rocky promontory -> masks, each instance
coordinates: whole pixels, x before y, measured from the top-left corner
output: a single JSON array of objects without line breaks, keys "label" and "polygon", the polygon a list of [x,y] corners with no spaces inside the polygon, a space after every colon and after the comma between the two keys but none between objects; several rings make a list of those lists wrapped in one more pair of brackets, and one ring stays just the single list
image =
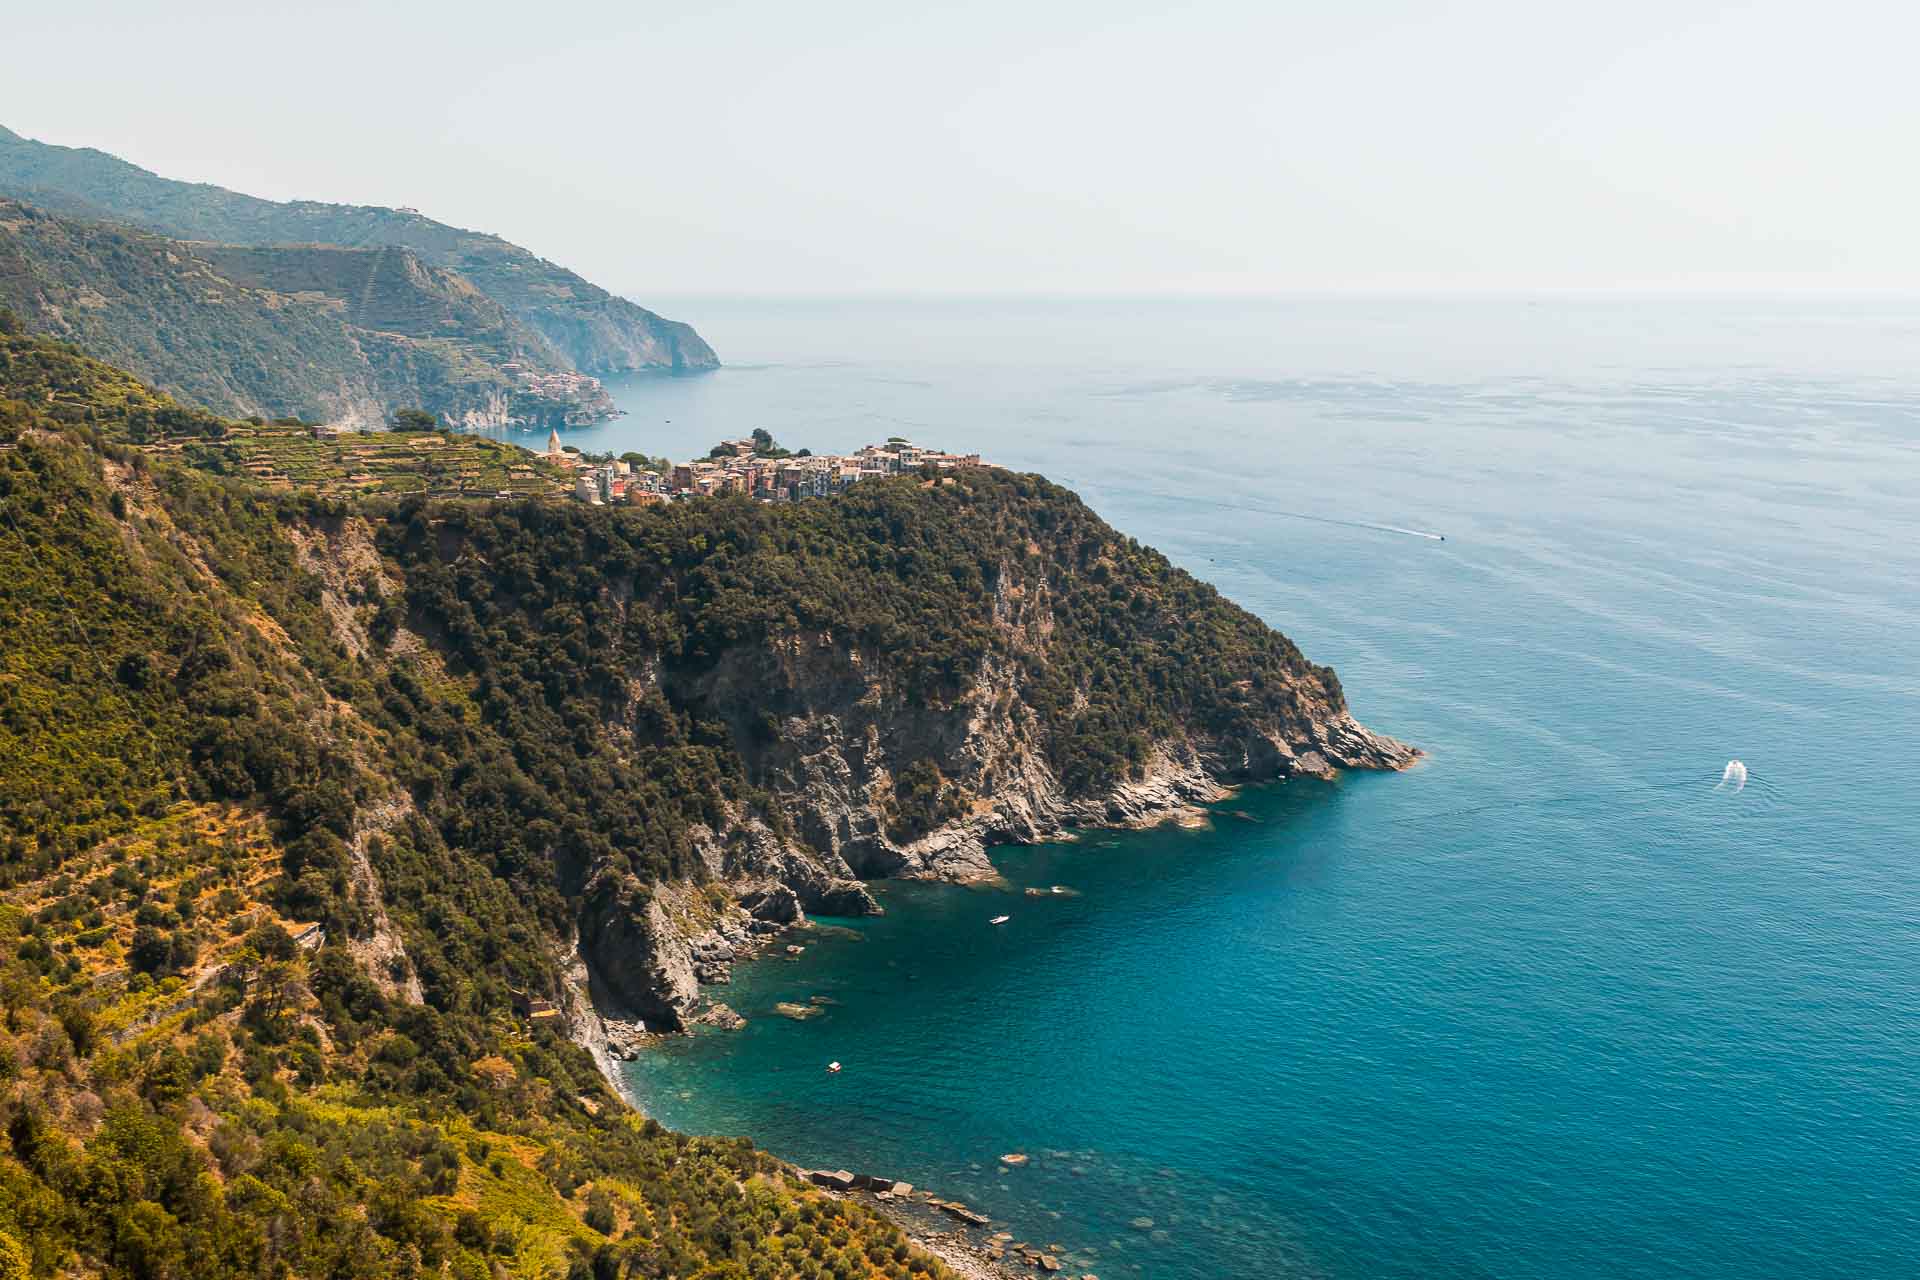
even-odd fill
[{"label": "rocky promontory", "polygon": [[[684,1030],[738,961],[813,916],[858,916],[880,909],[867,883],[888,877],[971,881],[993,877],[992,847],[1055,838],[1070,828],[1138,826],[1187,818],[1240,785],[1328,778],[1341,769],[1402,769],[1417,753],[1353,719],[1338,678],[1262,621],[1099,519],[1072,494],[1039,478],[982,468],[931,482],[909,477],[859,485],[841,497],[782,505],[711,499],[622,512],[536,505],[401,507],[378,529],[349,523],[310,554],[371,537],[381,554],[324,576],[345,647],[393,665],[402,700],[454,685],[467,691],[457,728],[429,723],[498,767],[453,769],[421,802],[453,841],[481,840],[573,927],[557,944],[570,957],[565,1027],[607,1062],[653,1034]],[[358,601],[385,599],[399,629],[383,643]],[[516,813],[509,825],[470,814]]]}]

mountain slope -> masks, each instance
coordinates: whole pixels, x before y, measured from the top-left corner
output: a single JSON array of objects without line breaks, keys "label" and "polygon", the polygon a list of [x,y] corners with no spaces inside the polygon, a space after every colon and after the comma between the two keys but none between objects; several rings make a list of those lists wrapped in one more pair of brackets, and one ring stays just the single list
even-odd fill
[{"label": "mountain slope", "polygon": [[60,147],[29,140],[0,127],[0,192],[73,216],[118,220],[181,239],[250,245],[321,244],[354,247],[400,246],[412,250],[426,263],[460,273],[511,314],[547,338],[575,370],[598,375],[657,369],[692,370],[717,367],[717,356],[690,326],[662,318],[498,237],[452,227],[406,210],[309,202],[273,202],[211,186],[169,180],[98,150]]},{"label": "mountain slope", "polygon": [[548,989],[563,962],[544,943],[550,926],[485,859],[445,845],[390,775],[434,739],[382,710],[357,656],[338,646],[301,541],[340,527],[338,514],[110,443],[132,416],[194,416],[66,348],[6,333],[0,323],[0,929],[0,1273],[175,1280],[276,1276],[627,1277],[789,1275],[944,1277],[948,1272],[866,1208],[819,1193],[743,1141],[672,1135],[624,1107],[585,1054],[550,1025],[517,1016],[515,991]]},{"label": "mountain slope", "polygon": [[18,334],[0,312],[0,922],[20,942],[0,951],[0,1253],[15,1241],[43,1273],[118,1276],[944,1276],[870,1210],[823,1195],[746,1142],[676,1136],[638,1118],[611,1092],[609,1059],[638,1017],[659,1030],[684,1026],[727,965],[815,912],[875,910],[857,875],[978,876],[987,844],[1047,835],[1064,823],[1130,822],[1219,794],[1221,785],[1407,764],[1412,752],[1353,723],[1336,679],[1282,636],[1038,477],[977,470],[935,485],[903,477],[784,507],[725,498],[630,510],[545,501],[338,500],[205,473],[168,450],[170,437],[220,438],[220,425],[57,343]]},{"label": "mountain slope", "polygon": [[536,393],[508,365],[556,371],[562,363],[546,342],[457,275],[431,267],[402,249],[240,248],[185,243],[107,224],[60,217],[0,196],[0,305],[10,306],[32,327],[125,366],[181,397],[231,415],[295,416],[351,425],[378,426],[398,406],[424,407],[459,425],[488,426],[514,419],[559,423],[609,412],[612,402],[590,383],[561,394]]}]

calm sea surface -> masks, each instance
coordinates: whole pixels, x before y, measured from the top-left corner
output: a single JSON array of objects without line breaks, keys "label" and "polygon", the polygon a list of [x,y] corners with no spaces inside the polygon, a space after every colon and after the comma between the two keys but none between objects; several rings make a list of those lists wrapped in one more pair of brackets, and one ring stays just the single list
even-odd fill
[{"label": "calm sea surface", "polygon": [[[769,303],[691,299],[656,304],[696,324],[730,363],[716,374],[617,386],[627,418],[568,438],[582,446],[686,455],[763,425],[786,444],[837,451],[896,433],[1047,473],[1338,668],[1358,717],[1431,753],[1415,772],[1252,790],[1220,807],[1209,830],[1162,830],[1003,852],[1011,892],[887,884],[886,917],[827,932],[799,958],[745,965],[722,995],[752,1020],[743,1032],[699,1034],[631,1066],[633,1089],[666,1124],[747,1136],[792,1159],[899,1176],[985,1207],[1017,1234],[1106,1277],[1847,1277],[1920,1275],[1920,475],[1920,304],[1884,302]],[[838,1002],[803,1024],[770,1010],[818,994]],[[1714,789],[1732,757],[1752,770],[1745,790]],[[1445,542],[1324,520],[1433,531]],[[1031,899],[1020,888],[1057,883],[1076,893]]]}]

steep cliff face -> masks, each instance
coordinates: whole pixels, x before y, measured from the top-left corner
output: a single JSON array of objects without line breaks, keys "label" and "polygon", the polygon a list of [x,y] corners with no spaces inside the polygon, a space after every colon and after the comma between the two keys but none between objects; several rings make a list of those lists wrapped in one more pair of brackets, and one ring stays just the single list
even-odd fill
[{"label": "steep cliff face", "polygon": [[[1068,826],[1149,824],[1245,783],[1406,766],[1416,753],[1355,723],[1333,672],[1310,663],[1284,637],[1102,522],[1069,494],[1036,478],[983,473],[934,487],[907,480],[866,485],[843,498],[779,508],[720,502],[596,518],[555,510],[488,516],[448,509],[420,511],[384,543],[440,662],[474,682],[480,721],[570,746],[550,767],[524,746],[518,755],[560,811],[580,778],[602,772],[620,794],[638,793],[700,751],[723,788],[605,816],[599,832],[557,839],[521,857],[563,862],[577,891],[577,943],[591,991],[610,1018],[659,1030],[685,1026],[705,982],[725,981],[729,965],[804,913],[846,915],[878,909],[862,879],[906,877],[964,880],[992,877],[991,846],[1047,838]],[[629,844],[640,811],[662,834]]]},{"label": "steep cliff face", "polygon": [[521,292],[518,274],[504,269],[497,273],[479,271],[480,278],[581,370],[599,375],[651,371],[695,372],[719,367],[719,357],[690,324],[668,319],[592,285],[570,272],[547,284],[543,295]]},{"label": "steep cliff face", "polygon": [[273,202],[212,186],[168,180],[101,151],[47,145],[0,128],[0,190],[48,209],[83,218],[106,218],[187,240],[246,245],[398,246],[410,250],[428,264],[460,274],[520,321],[546,336],[571,369],[592,374],[614,374],[646,370],[698,371],[719,365],[713,350],[688,325],[663,318],[497,236],[455,228],[410,210],[306,201]]},{"label": "steep cliff face", "polygon": [[[747,749],[751,777],[777,798],[803,845],[830,865],[860,876],[969,880],[994,876],[986,851],[991,845],[1042,840],[1069,826],[1136,825],[1220,796],[1228,786],[1303,776],[1328,777],[1341,768],[1398,769],[1415,758],[1410,748],[1359,727],[1339,700],[1322,694],[1305,703],[1296,717],[1250,717],[1219,730],[1181,729],[1156,739],[1136,772],[1095,793],[1072,793],[1048,762],[1046,745],[1036,732],[1041,716],[1024,700],[1021,667],[1001,658],[984,662],[968,693],[950,705],[928,703],[888,687],[884,658],[824,632],[789,638],[769,650],[731,653],[684,696],[744,726],[770,702],[791,708],[771,740]],[[947,819],[923,834],[898,830],[897,782],[903,767],[936,769]],[[1043,612],[1026,623],[1036,633],[1051,629]]]},{"label": "steep cliff face", "polygon": [[[1402,769],[1418,758],[1416,750],[1358,725],[1338,697],[1317,696],[1290,718],[1252,717],[1222,729],[1185,731],[1156,739],[1138,771],[1095,794],[1073,794],[1051,767],[1015,663],[988,662],[965,696],[948,705],[929,704],[891,688],[884,655],[865,653],[829,632],[790,636],[767,648],[734,651],[678,695],[741,726],[750,776],[785,816],[788,838],[775,837],[763,824],[728,825],[702,840],[710,883],[724,886],[729,905],[719,911],[664,911],[656,894],[642,911],[616,891],[589,909],[585,952],[601,984],[601,1007],[613,1018],[638,1018],[655,1031],[683,1028],[699,1004],[701,984],[726,981],[731,962],[753,953],[755,937],[810,913],[853,916],[879,910],[858,879],[913,878],[969,881],[995,878],[990,848],[1053,838],[1069,827],[1145,827],[1224,797],[1236,785],[1330,776],[1340,769]],[[904,767],[936,768],[951,817],[928,832],[900,833],[896,789]],[[769,702],[789,708],[770,737],[750,730]],[[1052,621],[1042,613],[1026,619],[1032,632],[1045,633]]]}]

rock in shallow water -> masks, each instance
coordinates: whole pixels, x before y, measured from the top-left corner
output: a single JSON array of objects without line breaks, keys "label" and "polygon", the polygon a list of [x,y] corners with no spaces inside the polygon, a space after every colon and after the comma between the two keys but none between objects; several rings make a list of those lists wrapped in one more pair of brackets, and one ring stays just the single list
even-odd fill
[{"label": "rock in shallow water", "polygon": [[699,1024],[727,1030],[736,1030],[746,1025],[746,1019],[724,1003],[716,1003],[695,1020]]},{"label": "rock in shallow water", "polygon": [[775,1004],[774,1012],[789,1019],[802,1020],[817,1016],[825,1010],[822,1006],[782,1001]]}]

